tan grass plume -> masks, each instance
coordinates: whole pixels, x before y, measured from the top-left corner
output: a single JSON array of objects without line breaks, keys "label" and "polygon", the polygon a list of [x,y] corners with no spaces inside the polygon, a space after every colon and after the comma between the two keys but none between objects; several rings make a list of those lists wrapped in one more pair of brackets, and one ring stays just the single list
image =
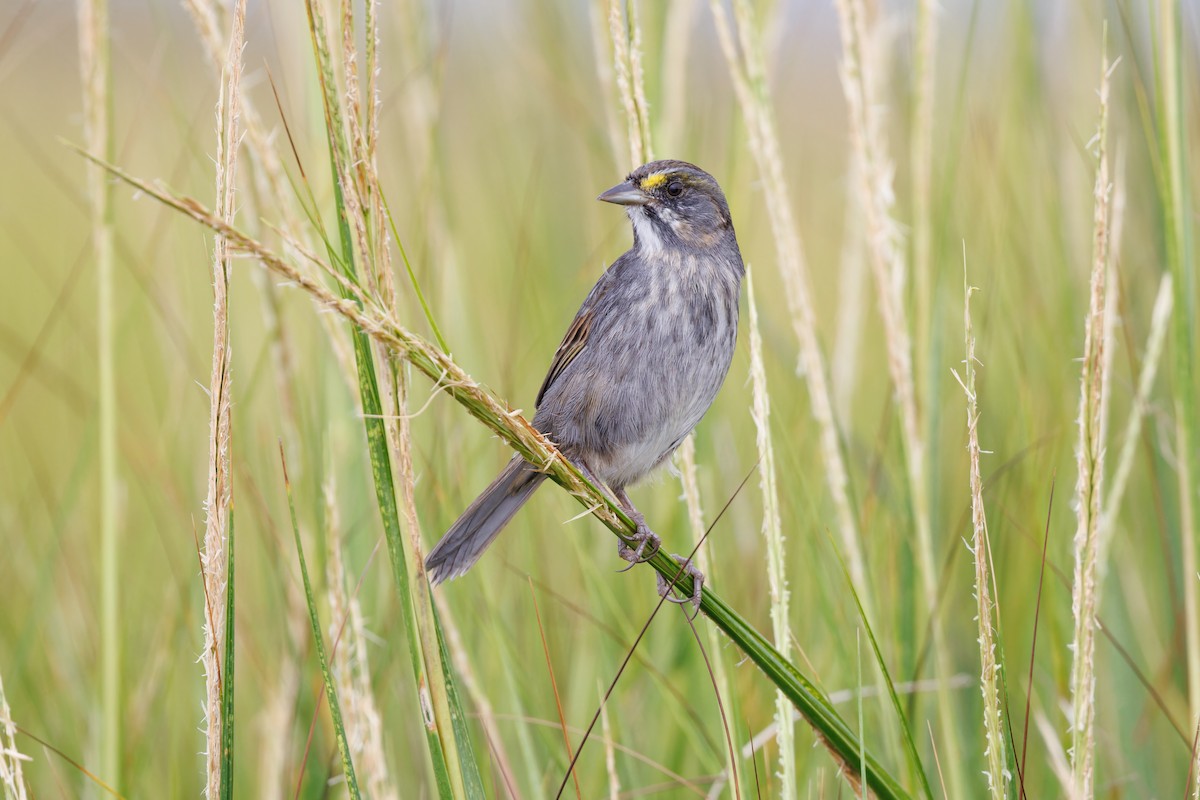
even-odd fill
[{"label": "tan grass plume", "polygon": [[1003,709],[1000,668],[996,652],[996,625],[1000,612],[993,600],[994,574],[984,501],[980,461],[982,452],[979,440],[978,428],[980,416],[976,380],[976,345],[969,302],[976,288],[967,285],[964,262],[964,324],[966,351],[962,378],[955,374],[966,395],[970,495],[973,537],[970,546],[974,562],[976,611],[979,634],[980,685],[983,698],[988,790],[992,800],[1003,800],[1010,777],[1007,770],[1005,730],[1002,723]]},{"label": "tan grass plume", "polygon": [[1075,450],[1078,471],[1074,501],[1077,523],[1074,541],[1074,575],[1072,587],[1072,607],[1075,623],[1071,675],[1071,797],[1076,800],[1094,796],[1095,742],[1095,643],[1099,598],[1097,579],[1101,512],[1103,505],[1105,445],[1107,426],[1113,305],[1109,287],[1110,204],[1111,192],[1107,147],[1109,86],[1113,67],[1108,60],[1106,30],[1099,96],[1099,124],[1094,141],[1096,162],[1092,243],[1092,262],[1078,413],[1079,439]]},{"label": "tan grass plume", "polygon": [[11,717],[11,711],[4,692],[3,682],[0,678],[0,784],[3,788],[5,800],[27,800],[27,790],[22,767],[23,762],[31,761],[30,757],[21,753],[16,744],[16,726]]},{"label": "tan grass plume", "polygon": [[[217,232],[213,255],[214,323],[212,369],[209,387],[209,468],[207,498],[205,502],[206,526],[201,555],[205,598],[204,647],[201,657],[206,677],[206,797],[216,797],[220,789],[224,719],[222,713],[222,700],[225,677],[221,673],[221,663],[225,649],[227,573],[226,540],[232,493],[230,466],[231,408],[231,349],[228,320],[228,295],[232,254],[228,238]],[[216,114],[217,141],[215,215],[227,224],[232,224],[235,216],[235,192],[239,143],[239,102],[245,15],[245,0],[236,3]]]},{"label": "tan grass plume", "polygon": [[[763,510],[762,530],[767,552],[768,592],[774,644],[782,657],[788,660],[791,648],[789,591],[787,581],[787,569],[776,479],[776,467],[770,427],[770,403],[763,357],[763,349],[751,268],[746,266],[746,287],[749,323],[750,375],[752,398],[751,415],[756,427],[756,443],[760,459],[759,473]],[[794,797],[798,792],[793,729],[792,705],[782,691],[777,691],[775,717],[779,755],[780,797]]]}]

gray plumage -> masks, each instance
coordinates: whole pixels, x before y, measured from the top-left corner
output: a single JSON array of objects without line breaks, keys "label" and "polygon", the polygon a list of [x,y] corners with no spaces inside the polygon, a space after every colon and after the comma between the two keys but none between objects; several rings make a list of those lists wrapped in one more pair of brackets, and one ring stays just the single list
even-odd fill
[{"label": "gray plumage", "polygon": [[[638,482],[667,459],[694,428],[711,405],[727,374],[736,343],[740,284],[744,269],[728,207],[720,187],[708,173],[683,161],[655,161],[638,168],[621,184],[598,198],[626,206],[634,231],[634,246],[614,262],[589,293],[559,347],[537,398],[533,425],[548,436],[571,459],[609,486],[626,506],[625,487]],[[468,570],[546,477],[517,456],[459,518],[429,555],[425,566],[434,585]],[[638,513],[639,532],[645,524]]]}]

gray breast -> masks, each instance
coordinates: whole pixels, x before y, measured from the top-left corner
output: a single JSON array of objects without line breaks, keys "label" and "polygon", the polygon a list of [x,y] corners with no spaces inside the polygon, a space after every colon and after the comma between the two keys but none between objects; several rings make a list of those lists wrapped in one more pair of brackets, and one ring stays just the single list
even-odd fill
[{"label": "gray breast", "polygon": [[736,340],[740,264],[714,259],[691,258],[669,265],[643,263],[603,298],[586,348],[547,394],[536,422],[570,452],[585,458],[599,477],[616,488],[636,482],[664,461],[700,420],[716,396],[728,370]]}]

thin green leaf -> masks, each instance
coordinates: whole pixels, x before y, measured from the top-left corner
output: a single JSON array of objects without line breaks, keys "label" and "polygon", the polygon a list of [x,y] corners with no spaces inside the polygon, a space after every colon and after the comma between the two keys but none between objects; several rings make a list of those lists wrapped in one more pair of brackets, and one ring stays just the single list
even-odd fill
[{"label": "thin green leaf", "polygon": [[227,575],[225,621],[225,642],[222,671],[223,676],[222,695],[222,756],[220,794],[220,800],[233,800],[234,738],[234,661],[235,647],[234,642],[235,630],[234,609],[234,516],[232,505],[228,512],[226,549]]},{"label": "thin green leaf", "polygon": [[905,752],[910,768],[920,781],[920,786],[926,798],[933,798],[931,787],[913,738],[909,721],[903,704],[900,700],[884,658],[850,574],[837,546],[830,535],[831,550],[837,558],[847,585],[855,602],[863,628],[867,635],[873,651],[877,665],[883,678],[893,708],[900,722],[901,731],[905,746]]},{"label": "thin green leaf", "polygon": [[[455,736],[461,749],[465,741],[468,749],[471,743],[466,714],[464,713],[453,672],[452,663],[445,642],[436,608],[434,607],[434,616],[437,623],[436,629],[439,652],[443,669],[447,676],[446,687],[451,713],[451,719]],[[464,757],[460,757],[460,765],[464,786],[468,800],[486,800],[483,782],[473,750],[466,749]]]},{"label": "thin green leaf", "polygon": [[409,260],[406,250],[396,228],[392,214],[385,195],[381,195],[383,205],[393,237],[405,266],[409,278],[427,321],[440,348],[445,352],[449,352],[449,348],[437,324]]},{"label": "thin green leaf", "polygon": [[337,693],[329,669],[321,625],[318,616],[302,546],[295,509],[291,485],[287,473],[286,460],[281,443],[280,452],[291,524],[298,556],[313,635],[329,707],[347,786],[353,800],[361,800],[357,779],[353,766]]}]

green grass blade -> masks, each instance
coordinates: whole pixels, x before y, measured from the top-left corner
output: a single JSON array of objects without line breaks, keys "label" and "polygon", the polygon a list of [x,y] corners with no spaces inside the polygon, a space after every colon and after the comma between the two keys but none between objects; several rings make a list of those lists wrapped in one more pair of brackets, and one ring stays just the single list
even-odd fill
[{"label": "green grass blade", "polygon": [[1157,175],[1162,209],[1165,257],[1176,294],[1173,333],[1172,381],[1175,392],[1175,435],[1178,451],[1179,537],[1182,542],[1182,564],[1186,639],[1185,643],[1190,713],[1194,719],[1200,714],[1200,636],[1196,632],[1200,615],[1200,590],[1193,579],[1200,559],[1196,540],[1197,514],[1200,509],[1200,494],[1196,480],[1200,467],[1200,412],[1197,408],[1197,391],[1194,367],[1196,356],[1196,278],[1192,238],[1194,225],[1188,163],[1186,108],[1183,101],[1184,82],[1181,49],[1181,4],[1170,0],[1160,0],[1157,4],[1156,36],[1152,40],[1155,51],[1159,171]]},{"label": "green grass blade", "polygon": [[897,693],[882,653],[848,569],[835,542],[830,538],[831,548],[837,558],[848,587],[856,605],[863,628],[867,635],[879,669],[885,683],[891,703],[899,721],[907,759],[911,770],[918,778],[925,797],[932,800],[933,794],[927,775],[918,752],[907,715]]},{"label": "green grass blade", "polygon": [[235,608],[234,599],[235,576],[234,569],[234,516],[232,506],[228,513],[226,548],[227,572],[225,623],[225,644],[222,669],[223,680],[222,691],[222,764],[221,769],[220,800],[232,800],[233,794],[234,744],[234,658],[235,652],[234,639],[235,631],[234,612]]},{"label": "green grass blade", "polygon": [[340,705],[328,664],[321,625],[318,616],[300,537],[291,485],[287,475],[286,460],[281,446],[280,452],[291,525],[299,561],[313,636],[325,687],[325,691],[335,731],[335,734],[349,793],[353,800],[361,800],[357,779],[353,766],[347,738],[342,718]]},{"label": "green grass blade", "polygon": [[[456,683],[453,679],[452,663],[445,642],[440,622],[434,607],[434,616],[437,621],[436,631],[440,657],[443,670],[447,676],[446,686],[454,734],[461,749],[464,742],[470,747],[470,738],[466,715],[463,710]],[[465,750],[466,757],[460,758],[460,767],[467,800],[487,800],[477,762],[472,750]]]}]

